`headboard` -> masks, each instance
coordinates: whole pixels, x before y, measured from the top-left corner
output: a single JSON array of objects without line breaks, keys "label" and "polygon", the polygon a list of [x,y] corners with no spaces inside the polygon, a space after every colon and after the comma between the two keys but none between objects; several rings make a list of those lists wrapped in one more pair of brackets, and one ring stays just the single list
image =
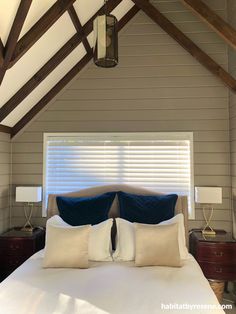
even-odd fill
[{"label": "headboard", "polygon": [[[159,193],[155,191],[150,190],[139,187],[127,185],[106,185],[104,186],[98,186],[80,190],[75,192],[60,194],[50,194],[48,198],[47,217],[49,218],[54,215],[59,214],[57,205],[56,201],[56,197],[60,195],[71,197],[93,196],[104,193],[114,191],[123,191],[127,193],[142,195],[159,195],[164,193]],[[175,214],[183,213],[185,226],[186,242],[188,245],[188,204],[186,196],[179,196],[176,205],[175,210]],[[109,213],[109,217],[114,218],[119,217],[119,208],[117,195],[114,200]]]}]

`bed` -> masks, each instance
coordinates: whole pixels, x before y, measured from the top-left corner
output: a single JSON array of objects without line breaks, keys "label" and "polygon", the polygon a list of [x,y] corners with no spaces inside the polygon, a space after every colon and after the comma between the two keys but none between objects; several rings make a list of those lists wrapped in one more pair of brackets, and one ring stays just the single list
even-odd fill
[{"label": "bed", "polygon": [[[42,264],[45,253],[43,249],[31,257],[0,284],[0,313],[7,314],[17,313],[22,314],[30,313],[39,314],[67,314],[102,313],[126,314],[166,313],[170,312],[179,313],[209,313],[216,314],[224,313],[200,268],[193,257],[189,255],[181,267],[152,266],[142,267],[136,267],[134,261],[114,261],[100,262],[90,261],[88,269],[68,268],[42,268]],[[63,195],[72,197],[96,195],[109,191],[124,191],[137,194],[148,195],[155,192],[129,186],[103,186]],[[185,197],[179,197],[175,207],[176,213],[183,213],[185,218],[185,226],[187,231],[187,202]],[[55,195],[50,195],[48,205],[48,215],[54,217],[58,212]],[[118,203],[116,197],[109,212],[110,218],[119,216]]]}]

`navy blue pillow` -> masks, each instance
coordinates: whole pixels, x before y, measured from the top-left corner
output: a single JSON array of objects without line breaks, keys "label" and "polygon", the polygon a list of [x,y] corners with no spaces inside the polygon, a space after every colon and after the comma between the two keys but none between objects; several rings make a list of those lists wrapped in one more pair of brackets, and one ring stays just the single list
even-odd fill
[{"label": "navy blue pillow", "polygon": [[92,224],[92,225],[97,224],[108,219],[108,213],[117,192],[109,192],[104,194],[88,197],[66,197],[60,196],[56,197],[57,204],[60,215],[63,220],[69,224],[73,226]]},{"label": "navy blue pillow", "polygon": [[176,202],[178,198],[177,194],[163,195],[139,195],[131,194],[120,191],[119,190],[118,195],[120,210],[120,217],[129,221],[134,222],[148,224],[157,224],[165,220],[171,219],[174,215]]}]

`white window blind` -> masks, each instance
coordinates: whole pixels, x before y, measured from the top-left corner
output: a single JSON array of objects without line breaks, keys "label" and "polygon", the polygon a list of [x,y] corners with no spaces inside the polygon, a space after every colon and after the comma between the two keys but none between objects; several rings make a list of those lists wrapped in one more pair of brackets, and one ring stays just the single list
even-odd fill
[{"label": "white window blind", "polygon": [[188,196],[190,212],[190,216],[193,216],[193,189],[192,156],[192,133],[79,133],[77,134],[45,134],[44,143],[44,210],[45,208],[48,195],[52,193],[62,193],[69,192],[94,186],[110,184],[127,184],[144,187],[150,189],[166,193],[175,193]]}]

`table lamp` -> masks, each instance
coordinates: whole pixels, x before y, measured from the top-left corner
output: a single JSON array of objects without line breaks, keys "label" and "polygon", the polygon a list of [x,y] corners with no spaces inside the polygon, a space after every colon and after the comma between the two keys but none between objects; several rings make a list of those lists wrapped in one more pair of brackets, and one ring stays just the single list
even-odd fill
[{"label": "table lamp", "polygon": [[24,206],[24,215],[25,213],[26,222],[24,226],[23,226],[21,230],[24,231],[32,232],[33,231],[33,227],[30,220],[31,220],[34,204],[35,203],[40,202],[42,199],[42,187],[34,186],[35,187],[23,186],[18,186],[20,187],[16,187],[16,202],[22,202],[27,203],[28,207],[28,212],[25,205]]},{"label": "table lamp", "polygon": [[[206,224],[202,231],[203,236],[204,235],[215,235],[216,233],[210,225],[212,219],[213,213],[213,208],[212,204],[221,204],[222,202],[222,188],[218,187],[195,187],[195,202],[198,203],[204,204],[208,204],[207,206],[203,206],[203,214]],[[207,212],[208,210],[208,214],[207,216]]]}]

